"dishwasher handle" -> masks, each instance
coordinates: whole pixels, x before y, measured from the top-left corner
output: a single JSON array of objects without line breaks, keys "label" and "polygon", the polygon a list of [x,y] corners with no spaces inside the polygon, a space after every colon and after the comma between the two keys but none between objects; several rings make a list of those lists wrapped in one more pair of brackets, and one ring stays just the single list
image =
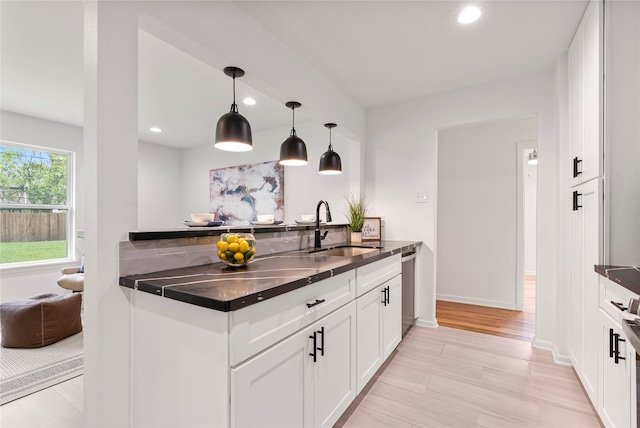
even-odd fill
[{"label": "dishwasher handle", "polygon": [[402,253],[402,255],[401,262],[405,262],[416,258],[417,254],[415,250],[411,250],[413,251]]}]

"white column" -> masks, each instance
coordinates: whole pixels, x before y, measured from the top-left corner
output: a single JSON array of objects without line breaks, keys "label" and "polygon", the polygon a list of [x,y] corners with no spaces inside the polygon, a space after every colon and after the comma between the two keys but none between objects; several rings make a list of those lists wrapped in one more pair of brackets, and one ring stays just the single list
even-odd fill
[{"label": "white column", "polygon": [[84,55],[85,75],[84,141],[86,205],[85,250],[85,293],[84,398],[85,426],[122,427],[131,425],[130,361],[131,347],[131,293],[118,285],[118,242],[128,239],[128,232],[137,228],[137,12],[134,5],[125,2],[87,1],[85,5]]}]

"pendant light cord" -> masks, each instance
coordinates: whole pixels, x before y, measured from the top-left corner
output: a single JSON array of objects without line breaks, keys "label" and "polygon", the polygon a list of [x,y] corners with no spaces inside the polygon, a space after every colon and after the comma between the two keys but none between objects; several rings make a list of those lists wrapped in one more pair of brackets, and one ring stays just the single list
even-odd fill
[{"label": "pendant light cord", "polygon": [[236,102],[236,98],[235,81],[236,75],[234,71],[232,78],[233,78],[233,103],[231,107],[231,112],[239,113],[238,112],[238,110]]},{"label": "pendant light cord", "polygon": [[331,127],[329,127],[330,137],[330,141],[328,149],[329,151],[333,151],[331,137]]},{"label": "pendant light cord", "polygon": [[296,133],[294,125],[295,125],[295,108],[296,107],[292,106],[292,129],[290,135],[291,136],[296,136]]}]

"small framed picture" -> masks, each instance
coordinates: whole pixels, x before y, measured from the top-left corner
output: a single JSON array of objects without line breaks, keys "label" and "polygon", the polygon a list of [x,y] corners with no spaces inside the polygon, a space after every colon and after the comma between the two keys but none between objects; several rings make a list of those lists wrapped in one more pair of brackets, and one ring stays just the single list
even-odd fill
[{"label": "small framed picture", "polygon": [[381,217],[364,217],[364,223],[362,229],[362,241],[377,241],[381,240]]}]

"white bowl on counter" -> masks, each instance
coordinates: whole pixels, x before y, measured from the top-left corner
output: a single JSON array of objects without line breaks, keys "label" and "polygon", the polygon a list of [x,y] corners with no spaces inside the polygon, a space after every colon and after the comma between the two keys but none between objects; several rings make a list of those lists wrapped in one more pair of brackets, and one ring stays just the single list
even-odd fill
[{"label": "white bowl on counter", "polygon": [[210,222],[215,221],[215,214],[208,213],[206,214],[191,214],[191,221],[194,222]]}]

